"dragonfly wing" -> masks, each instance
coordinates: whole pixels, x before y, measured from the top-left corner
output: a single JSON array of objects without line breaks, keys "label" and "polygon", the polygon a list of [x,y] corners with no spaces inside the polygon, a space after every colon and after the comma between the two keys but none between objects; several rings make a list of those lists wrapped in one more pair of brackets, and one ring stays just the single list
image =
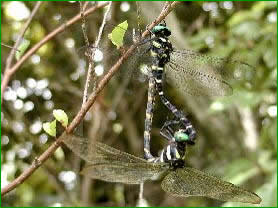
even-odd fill
[{"label": "dragonfly wing", "polygon": [[117,162],[113,162],[107,163],[101,163],[90,165],[84,168],[81,172],[81,174],[88,176],[92,178],[110,182],[115,182],[129,184],[139,184],[148,180],[156,180],[162,176],[168,169],[168,165],[164,163],[149,163],[151,162],[143,163],[123,163],[116,161]]},{"label": "dragonfly wing", "polygon": [[[118,25],[106,24],[104,28],[103,37],[102,42],[100,44],[104,57],[104,63],[105,69],[110,69],[123,54],[131,45],[133,45],[135,40],[140,40],[141,36],[138,34],[133,34],[133,26],[129,25],[127,30]],[[134,51],[131,56],[129,56],[127,60],[122,64],[120,72],[120,77],[123,77],[125,79],[130,78],[141,81],[145,80],[145,76],[141,72],[143,64],[147,64],[151,63],[152,59],[149,55],[148,50],[150,46],[149,42],[145,41],[141,40]],[[123,41],[123,46],[119,49],[114,45],[112,43],[108,38],[108,35],[114,30],[124,34]],[[127,68],[129,70],[123,70]]]},{"label": "dragonfly wing", "polygon": [[77,155],[89,163],[102,163],[114,161],[114,162],[119,161],[117,162],[130,163],[136,163],[140,162],[142,163],[146,163],[147,161],[143,159],[119,150],[102,143],[90,140],[87,138],[78,137],[74,135],[70,134],[66,134],[62,137],[64,138],[64,142],[67,146],[70,149]]},{"label": "dragonfly wing", "polygon": [[64,134],[64,143],[76,154],[86,161],[91,164],[83,169],[80,174],[87,175],[92,178],[112,182],[117,182],[129,184],[138,184],[143,182],[147,180],[154,180],[157,178],[169,169],[169,165],[165,163],[152,163],[147,161],[143,159],[119,150],[99,142],[90,142],[87,138],[83,138],[68,134]]},{"label": "dragonfly wing", "polygon": [[171,193],[172,195],[179,196],[187,197],[192,196],[204,196],[223,201],[241,202],[248,203],[258,204],[261,202],[261,198],[254,193],[246,190],[230,183],[209,175],[196,169],[186,167],[188,168],[181,168],[169,173],[164,179],[161,186],[167,192]]},{"label": "dragonfly wing", "polygon": [[232,89],[230,85],[236,80],[243,79],[255,70],[249,65],[245,63],[239,61],[231,60],[223,58],[213,57],[207,55],[203,55],[193,51],[187,50],[174,50],[171,54],[170,62],[166,66],[167,75],[177,88],[181,88],[181,90],[192,95],[199,96],[224,96],[232,94]]}]

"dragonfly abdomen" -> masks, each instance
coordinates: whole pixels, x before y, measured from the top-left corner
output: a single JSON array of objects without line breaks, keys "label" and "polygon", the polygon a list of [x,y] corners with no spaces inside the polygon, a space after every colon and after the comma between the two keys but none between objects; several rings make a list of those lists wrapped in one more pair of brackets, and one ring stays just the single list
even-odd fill
[{"label": "dragonfly abdomen", "polygon": [[194,145],[194,140],[196,136],[196,132],[191,123],[186,117],[182,111],[180,111],[165,97],[163,89],[163,75],[165,66],[170,60],[170,55],[173,51],[172,45],[168,38],[171,33],[169,29],[164,25],[160,24],[158,27],[153,30],[153,40],[151,43],[151,48],[150,53],[153,59],[151,69],[151,73],[155,80],[155,86],[159,96],[162,102],[175,116],[177,118],[182,122],[185,128],[189,134],[190,143]]}]

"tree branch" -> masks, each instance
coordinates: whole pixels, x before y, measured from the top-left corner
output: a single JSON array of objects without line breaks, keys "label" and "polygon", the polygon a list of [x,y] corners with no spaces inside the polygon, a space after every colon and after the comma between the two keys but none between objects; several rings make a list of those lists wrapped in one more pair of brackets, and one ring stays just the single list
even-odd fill
[{"label": "tree branch", "polygon": [[[17,49],[22,39],[30,24],[32,20],[42,3],[42,2],[38,1],[40,2],[37,2],[35,6],[30,15],[30,16],[24,26],[15,43],[13,47],[13,49]],[[6,61],[6,64],[5,71],[9,70],[10,67],[12,63],[15,52],[15,50],[11,50],[11,51]]]},{"label": "tree branch", "polygon": [[[38,43],[32,47],[29,51],[27,51],[15,65],[10,68],[6,69],[3,78],[1,85],[1,103],[2,105],[3,98],[3,94],[11,78],[11,77],[27,59],[31,56],[42,46],[47,42],[53,38],[58,34],[62,32],[67,28],[81,19],[81,16],[82,15],[78,14],[70,20],[56,29],[50,33],[43,39]],[[107,6],[109,3],[107,2],[105,3],[99,4],[89,9],[84,12],[84,16],[87,16],[95,11],[100,8]]]}]

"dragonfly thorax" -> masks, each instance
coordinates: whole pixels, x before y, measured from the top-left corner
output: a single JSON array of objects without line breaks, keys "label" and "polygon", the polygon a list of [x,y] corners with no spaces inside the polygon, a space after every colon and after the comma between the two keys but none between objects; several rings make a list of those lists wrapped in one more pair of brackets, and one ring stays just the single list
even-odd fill
[{"label": "dragonfly thorax", "polygon": [[153,65],[155,65],[159,67],[164,67],[170,60],[170,55],[173,50],[172,44],[171,43],[168,38],[169,37],[164,36],[160,36],[154,35],[155,37],[151,43],[151,55],[153,58]]}]

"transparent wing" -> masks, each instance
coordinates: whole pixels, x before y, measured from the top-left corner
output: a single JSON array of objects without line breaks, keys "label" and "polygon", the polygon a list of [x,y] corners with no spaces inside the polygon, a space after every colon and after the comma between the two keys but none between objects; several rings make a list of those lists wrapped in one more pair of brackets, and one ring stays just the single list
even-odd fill
[{"label": "transparent wing", "polygon": [[97,163],[116,162],[116,161],[126,163],[146,163],[147,161],[143,159],[119,150],[102,143],[93,141],[86,138],[78,137],[74,135],[70,134],[65,134],[67,135],[63,136],[64,140],[64,144],[65,144],[77,155],[89,163],[95,164]]},{"label": "transparent wing", "polygon": [[148,180],[156,180],[162,176],[168,169],[168,165],[164,163],[152,163],[148,162],[142,163],[127,163],[116,161],[111,161],[109,162],[104,162],[98,163],[85,167],[81,172],[81,174],[86,175],[92,178],[110,182],[116,182],[128,184],[139,184]]},{"label": "transparent wing", "polygon": [[174,50],[170,58],[170,62],[166,65],[166,69],[167,77],[169,77],[173,84],[176,88],[180,88],[182,91],[195,96],[224,96],[232,94],[232,85],[234,81],[243,80],[248,76],[254,72],[254,68],[247,64],[236,60],[232,60],[225,58],[212,57],[207,55],[200,54],[196,52],[188,50]]},{"label": "transparent wing", "polygon": [[242,202],[249,203],[257,204],[261,202],[261,198],[254,193],[234,185],[228,182],[223,181],[217,178],[204,173],[196,169],[192,168],[182,168],[169,173],[164,179],[161,185],[163,189],[167,192],[171,193],[172,195],[185,197],[194,196],[203,196],[224,201]]},{"label": "transparent wing", "polygon": [[143,159],[121,151],[99,142],[91,142],[86,138],[77,137],[72,135],[65,135],[64,143],[76,154],[86,161],[90,163],[90,165],[84,168],[81,172],[81,174],[86,175],[92,178],[112,182],[117,182],[129,184],[139,184],[147,180],[155,180],[166,171],[167,171],[169,167],[168,164],[162,163],[150,163]]},{"label": "transparent wing", "polygon": [[[104,71],[107,72],[118,60],[127,49],[133,44],[135,39],[140,40],[139,35],[132,33],[132,26],[129,26],[127,30],[119,26],[111,24],[106,24],[103,33],[101,41],[99,45],[98,50],[103,54],[103,59],[99,62],[96,63],[104,66]],[[122,64],[120,72],[122,73],[126,80],[126,76],[130,76],[138,80],[139,71],[137,71],[142,63],[151,63],[150,57],[148,53],[146,53],[149,46],[148,42],[144,42],[142,39],[143,44],[139,44],[136,48],[131,56]],[[108,37],[114,29],[115,30],[124,32],[123,42],[123,46],[117,49],[116,45],[113,45],[111,41]]]}]

